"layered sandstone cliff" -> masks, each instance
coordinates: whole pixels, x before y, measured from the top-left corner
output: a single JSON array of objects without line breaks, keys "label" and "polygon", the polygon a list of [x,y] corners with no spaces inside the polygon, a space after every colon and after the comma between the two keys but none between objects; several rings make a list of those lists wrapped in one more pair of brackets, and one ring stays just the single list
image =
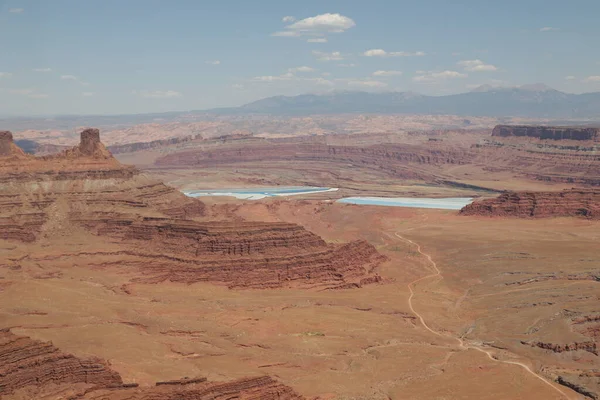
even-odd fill
[{"label": "layered sandstone cliff", "polygon": [[589,141],[600,141],[600,128],[582,127],[566,127],[544,126],[508,125],[497,125],[493,130],[492,137],[522,137],[546,140],[566,140]]},{"label": "layered sandstone cliff", "polygon": [[600,219],[600,190],[571,189],[558,192],[510,192],[504,193],[496,198],[476,201],[460,210],[461,215],[506,216],[529,218],[534,217],[582,217],[590,219]]},{"label": "layered sandstone cliff", "polygon": [[43,386],[51,383],[58,384],[72,384],[81,383],[106,387],[113,385],[122,385],[122,378],[103,361],[98,359],[80,359],[70,354],[63,353],[50,343],[33,340],[27,337],[18,336],[5,329],[0,331],[0,396],[9,394],[18,389],[29,386]]},{"label": "layered sandstone cliff", "polygon": [[268,140],[256,138],[240,143],[234,142],[219,146],[205,147],[201,146],[190,150],[176,151],[159,158],[154,162],[158,166],[164,167],[181,166],[212,167],[220,165],[227,165],[259,163],[265,165],[270,162],[312,163],[319,162],[334,163],[348,167],[357,167],[385,172],[389,176],[411,179],[432,179],[430,175],[408,165],[431,165],[436,166],[459,165],[467,163],[473,158],[468,150],[451,149],[444,145],[433,144],[428,146],[401,144],[385,144],[362,146],[328,145],[323,139],[304,137],[290,139]]},{"label": "layered sandstone cliff", "polygon": [[234,287],[322,286],[332,288],[355,287],[380,280],[374,269],[384,258],[367,242],[355,242],[344,245],[326,243],[319,237],[294,224],[249,222],[228,220],[210,221],[205,217],[203,204],[141,173],[137,169],[121,165],[102,144],[97,130],[89,129],[82,132],[80,145],[55,155],[44,157],[25,156],[21,161],[4,156],[12,167],[0,167],[0,180],[3,184],[0,194],[0,239],[31,243],[61,235],[61,247],[71,254],[69,235],[87,235],[100,238],[115,245],[110,252],[100,248],[90,250],[80,259],[73,256],[78,265],[93,265],[97,267],[132,268],[139,272],[139,281],[155,283],[165,281],[193,283],[201,281],[212,282]]},{"label": "layered sandstone cliff", "polygon": [[153,387],[139,387],[134,383],[124,384],[120,375],[110,367],[106,361],[95,358],[83,359],[61,351],[51,343],[34,340],[28,337],[16,335],[5,329],[0,331],[0,396],[4,399],[108,399],[165,400],[188,399],[213,400],[220,399],[249,399],[286,400],[303,399],[293,389],[278,382],[267,376],[240,379],[228,382],[209,382],[206,378],[182,379],[173,381],[157,382]]}]

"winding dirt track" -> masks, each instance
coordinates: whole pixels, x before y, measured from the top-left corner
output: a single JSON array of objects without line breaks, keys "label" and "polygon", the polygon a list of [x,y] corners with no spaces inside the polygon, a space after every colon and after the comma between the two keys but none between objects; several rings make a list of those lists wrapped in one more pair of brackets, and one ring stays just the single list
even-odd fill
[{"label": "winding dirt track", "polygon": [[398,232],[394,232],[395,236],[401,240],[416,247],[418,253],[425,257],[433,268],[434,273],[424,276],[413,281],[408,284],[408,288],[410,292],[408,300],[409,307],[412,313],[417,316],[424,328],[435,335],[441,337],[455,339],[458,343],[458,347],[463,350],[467,350],[472,349],[486,354],[489,359],[496,362],[520,366],[530,374],[549,386],[563,397],[569,400],[579,400],[580,396],[574,396],[570,393],[566,393],[554,384],[535,372],[527,365],[517,361],[501,360],[496,358],[492,352],[476,345],[466,343],[461,337],[453,336],[438,332],[431,328],[425,321],[422,315],[413,308],[413,298],[415,293],[413,289],[414,285],[421,281],[436,277],[442,277],[441,272],[437,265],[430,255],[422,251],[419,244],[402,236]]}]

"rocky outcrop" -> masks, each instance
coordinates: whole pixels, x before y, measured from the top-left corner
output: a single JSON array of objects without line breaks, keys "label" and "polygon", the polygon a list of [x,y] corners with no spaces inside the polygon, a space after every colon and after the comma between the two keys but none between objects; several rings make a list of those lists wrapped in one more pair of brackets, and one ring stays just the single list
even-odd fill
[{"label": "rocky outcrop", "polygon": [[97,390],[86,394],[82,399],[95,400],[102,400],[110,398],[112,400],[178,400],[183,399],[206,400],[225,400],[229,399],[252,400],[300,400],[304,398],[294,392],[292,388],[284,385],[267,376],[263,377],[245,378],[223,383],[211,382],[200,382],[191,384],[187,383],[163,385],[149,388],[124,388]]},{"label": "rocky outcrop", "polygon": [[[4,143],[2,153],[0,153],[0,182],[7,183],[12,180],[20,181],[25,180],[32,181],[80,179],[94,179],[129,178],[138,173],[135,168],[122,165],[117,161],[99,140],[99,131],[95,129],[85,129],[81,134],[81,140],[79,145],[56,154],[39,157],[34,157],[27,155],[12,142],[12,134],[6,131],[0,141]],[[13,149],[5,155],[7,148]],[[6,144],[10,141],[10,146]]]},{"label": "rocky outcrop", "polygon": [[600,219],[600,190],[572,189],[558,192],[507,192],[495,198],[476,201],[460,210],[460,215],[505,216],[528,218],[535,217],[579,217],[591,219]]},{"label": "rocky outcrop", "polygon": [[223,399],[234,399],[301,400],[303,397],[295,393],[293,389],[278,382],[267,376],[241,379],[228,382],[210,382],[205,378],[185,378],[177,380],[156,382],[155,386],[141,388],[135,383],[124,384],[120,375],[111,369],[107,362],[96,358],[82,359],[61,351],[51,343],[34,340],[28,337],[15,335],[6,329],[0,331],[0,397],[8,398],[18,390],[18,399],[62,398],[77,399],[167,400],[188,399],[210,400]]},{"label": "rocky outcrop", "polygon": [[600,128],[582,127],[557,127],[549,126],[501,125],[497,125],[492,132],[492,137],[523,137],[544,140],[565,140],[588,141],[600,141]]},{"label": "rocky outcrop", "polygon": [[595,400],[600,399],[599,381],[598,377],[592,378],[584,376],[573,376],[563,375],[557,377],[556,381],[560,384],[569,388],[580,394],[586,398],[589,398]]},{"label": "rocky outcrop", "polygon": [[80,359],[70,354],[63,353],[50,343],[33,340],[27,337],[14,335],[8,330],[0,330],[0,396],[10,394],[16,390],[30,385],[43,386],[51,383],[58,384],[66,383],[70,384],[81,383],[104,387],[123,384],[122,380],[119,374],[109,368],[108,364],[99,359]]},{"label": "rocky outcrop", "polygon": [[591,315],[585,315],[577,317],[572,319],[572,325],[573,329],[579,333],[589,337],[594,340],[600,341],[600,314],[593,314]]},{"label": "rocky outcrop", "polygon": [[551,351],[555,353],[571,352],[576,351],[585,351],[593,354],[598,356],[598,351],[596,343],[591,341],[570,343],[568,344],[560,344],[544,342],[537,341],[533,342],[528,342],[522,341],[521,343],[529,346]]}]

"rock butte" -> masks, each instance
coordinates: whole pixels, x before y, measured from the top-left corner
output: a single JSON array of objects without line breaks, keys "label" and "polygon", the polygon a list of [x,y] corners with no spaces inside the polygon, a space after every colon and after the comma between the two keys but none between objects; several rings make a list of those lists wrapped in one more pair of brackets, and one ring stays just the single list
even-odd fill
[{"label": "rock butte", "polygon": [[510,192],[502,194],[496,198],[477,201],[462,208],[460,212],[463,215],[502,216],[523,217],[527,218],[556,217],[582,217],[590,219],[600,219],[600,190],[575,189],[558,192]]},{"label": "rock butte", "polygon": [[103,399],[144,400],[158,399],[165,400],[188,399],[208,400],[221,399],[234,399],[299,400],[303,398],[288,387],[267,376],[240,379],[228,382],[210,382],[205,378],[186,378],[174,381],[158,382],[152,387],[139,387],[134,383],[124,383],[120,375],[112,369],[107,362],[96,358],[82,359],[66,353],[62,352],[51,343],[34,340],[28,337],[16,335],[5,329],[0,331],[0,397],[13,395],[17,398]]}]

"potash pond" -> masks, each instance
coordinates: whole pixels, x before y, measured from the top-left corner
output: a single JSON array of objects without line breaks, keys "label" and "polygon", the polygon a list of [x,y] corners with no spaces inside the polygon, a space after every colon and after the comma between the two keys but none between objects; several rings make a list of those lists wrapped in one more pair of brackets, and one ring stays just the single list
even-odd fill
[{"label": "potash pond", "polygon": [[236,189],[215,189],[195,190],[183,191],[184,194],[190,197],[217,196],[228,196],[248,200],[257,200],[269,197],[302,195],[329,192],[334,192],[338,190],[338,188],[317,187],[274,187],[272,188],[258,188]]},{"label": "potash pond", "polygon": [[[306,195],[338,191],[338,188],[318,187],[288,186],[290,187],[272,187],[250,188],[226,189],[212,189],[190,190],[183,191],[184,194],[190,197],[219,196],[227,196],[245,200],[258,200],[270,197],[283,197],[301,195]],[[336,202],[360,205],[369,205],[403,207],[456,210],[458,210],[471,203],[474,198],[416,198],[394,197],[348,197],[337,200]]]},{"label": "potash pond", "polygon": [[400,207],[423,208],[435,209],[458,210],[469,204],[473,201],[473,198],[410,198],[396,197],[392,198],[380,197],[350,197],[341,199],[336,202],[363,205],[390,206]]}]

